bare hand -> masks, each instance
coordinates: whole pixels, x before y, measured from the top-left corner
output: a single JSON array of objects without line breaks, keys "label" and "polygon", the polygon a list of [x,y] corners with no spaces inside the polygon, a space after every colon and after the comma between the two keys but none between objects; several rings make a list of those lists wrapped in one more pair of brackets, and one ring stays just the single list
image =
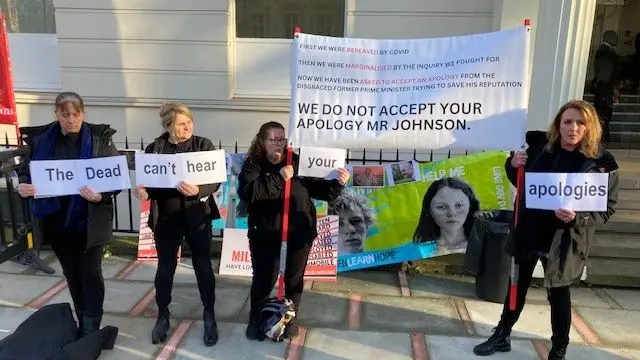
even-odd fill
[{"label": "bare hand", "polygon": [[344,168],[339,168],[338,170],[338,174],[337,178],[340,184],[344,186],[346,184],[350,177],[350,174],[348,170]]},{"label": "bare hand", "polygon": [[139,199],[144,201],[148,200],[149,196],[144,185],[138,185],[134,190],[134,195]]},{"label": "bare hand", "polygon": [[518,151],[519,152],[515,152],[514,156],[512,158],[510,163],[512,167],[517,168],[518,168],[525,165],[527,160],[527,156],[526,152],[522,152]]},{"label": "bare hand", "polygon": [[195,196],[199,194],[199,186],[189,184],[183,181],[181,181],[178,186],[177,190],[184,195],[188,197],[193,196]]},{"label": "bare hand", "polygon": [[94,191],[94,190],[87,186],[83,186],[80,190],[80,195],[86,200],[90,202],[98,202],[102,200],[102,194],[98,192]]},{"label": "bare hand", "polygon": [[20,196],[24,198],[26,198],[34,196],[36,192],[36,189],[34,185],[25,183],[21,183],[19,184],[18,185],[17,190]]},{"label": "bare hand", "polygon": [[284,167],[283,166],[280,170],[280,173],[283,178],[285,182],[289,180],[293,177],[294,171],[293,167],[292,165],[288,165]]},{"label": "bare hand", "polygon": [[576,215],[575,211],[564,209],[558,209],[554,211],[554,212],[557,218],[566,223],[568,223],[574,220]]}]

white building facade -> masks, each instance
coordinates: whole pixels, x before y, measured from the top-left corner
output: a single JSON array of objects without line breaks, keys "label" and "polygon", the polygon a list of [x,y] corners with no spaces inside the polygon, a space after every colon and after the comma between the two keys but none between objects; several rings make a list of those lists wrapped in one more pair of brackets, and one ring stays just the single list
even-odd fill
[{"label": "white building facade", "polygon": [[[2,11],[7,14],[18,114],[21,125],[43,124],[53,120],[53,101],[59,91],[76,91],[84,97],[90,122],[108,123],[118,130],[116,140],[150,141],[161,132],[158,108],[163,101],[181,101],[191,107],[196,116],[196,133],[231,147],[235,142],[246,148],[260,123],[273,120],[286,124],[288,120],[290,45],[294,26],[300,26],[303,32],[350,37],[381,38],[423,38],[471,34],[521,26],[526,18],[532,23],[529,129],[544,129],[559,106],[569,99],[583,97],[592,42],[598,45],[603,27],[594,26],[596,7],[620,5],[621,0],[346,0],[65,0],[0,0]],[[628,11],[620,11],[619,19],[607,21],[617,26]]]}]

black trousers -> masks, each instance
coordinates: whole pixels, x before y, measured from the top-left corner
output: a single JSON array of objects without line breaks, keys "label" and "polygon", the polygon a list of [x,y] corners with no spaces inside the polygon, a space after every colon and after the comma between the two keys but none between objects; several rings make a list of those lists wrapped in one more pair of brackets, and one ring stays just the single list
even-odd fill
[{"label": "black trousers", "polygon": [[103,315],[103,306],[105,294],[105,286],[102,271],[102,261],[104,250],[104,246],[96,246],[86,249],[87,239],[87,231],[68,231],[56,229],[44,228],[44,235],[50,244],[61,265],[76,312],[79,318],[83,316],[97,319]]},{"label": "black trousers", "polygon": [[614,96],[613,86],[606,84],[599,84],[594,86],[594,106],[598,115],[602,122],[603,135],[602,140],[607,144],[610,140],[610,124],[613,114],[613,94]]},{"label": "black trousers", "polygon": [[[249,241],[253,271],[250,299],[251,303],[250,318],[255,319],[259,314],[261,302],[268,298],[276,283],[278,277],[279,267],[280,249],[281,243],[269,242],[262,242],[258,239]],[[285,286],[285,297],[293,301],[296,313],[298,313],[299,307],[304,286],[304,274],[308,257],[311,247],[311,243],[297,244],[293,247],[290,245],[287,249],[286,267],[284,280]]]},{"label": "black trousers", "polygon": [[[570,291],[569,287],[556,287],[547,289],[547,298],[550,304],[551,312],[552,342],[555,346],[562,347],[566,347],[569,343],[569,336],[571,324],[571,308]],[[513,311],[509,310],[509,294],[507,294],[499,326],[504,328],[511,329],[517,321],[525,305],[525,300],[527,292],[531,284],[535,267],[539,258],[534,256],[527,256],[520,260],[519,269],[519,277],[517,287],[517,296],[516,309]],[[547,261],[543,257],[542,262],[544,269],[547,265]]]},{"label": "black trousers", "polygon": [[155,279],[156,297],[157,306],[161,313],[167,313],[172,299],[171,295],[177,263],[178,250],[184,238],[188,244],[192,255],[192,262],[204,310],[210,312],[214,312],[215,292],[215,280],[210,256],[211,244],[211,223],[208,222],[196,227],[184,225],[178,225],[165,221],[159,221],[154,233],[156,250],[158,255],[158,265]]}]

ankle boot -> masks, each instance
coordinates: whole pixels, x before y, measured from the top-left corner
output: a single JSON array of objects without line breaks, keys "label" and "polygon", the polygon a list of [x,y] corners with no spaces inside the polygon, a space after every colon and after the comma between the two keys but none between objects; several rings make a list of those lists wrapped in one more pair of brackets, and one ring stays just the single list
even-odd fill
[{"label": "ankle boot", "polygon": [[565,360],[566,352],[566,347],[564,347],[552,345],[552,347],[548,355],[548,360]]},{"label": "ankle boot", "polygon": [[507,352],[511,351],[510,336],[510,330],[499,326],[493,329],[494,333],[488,340],[476,346],[473,350],[474,354],[480,356],[486,356],[494,354],[496,352]]},{"label": "ankle boot", "polygon": [[82,315],[82,327],[81,336],[79,337],[83,337],[100,330],[101,316],[97,317],[90,317]]},{"label": "ankle boot", "polygon": [[160,311],[156,322],[152,330],[152,343],[157,344],[165,341],[170,327],[170,321],[169,323],[170,314],[168,310],[163,310],[165,311]]},{"label": "ankle boot", "polygon": [[215,318],[214,312],[210,311],[205,311],[203,316],[204,324],[204,332],[203,341],[205,346],[209,347],[213,346],[217,343],[218,339],[218,331],[217,324]]},{"label": "ankle boot", "polygon": [[292,339],[298,335],[299,331],[299,330],[296,319],[294,317],[286,326],[285,324],[285,329],[283,334],[283,338],[288,339]]},{"label": "ankle boot", "polygon": [[256,340],[261,341],[265,340],[266,336],[264,332],[260,329],[260,324],[256,316],[250,315],[248,323],[245,334],[248,340]]}]

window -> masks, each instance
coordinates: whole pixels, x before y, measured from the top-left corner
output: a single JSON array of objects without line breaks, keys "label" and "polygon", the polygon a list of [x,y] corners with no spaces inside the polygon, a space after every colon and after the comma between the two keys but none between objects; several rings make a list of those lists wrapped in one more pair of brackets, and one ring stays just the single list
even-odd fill
[{"label": "window", "polygon": [[270,38],[291,39],[295,26],[300,26],[302,32],[320,35],[342,37],[344,32],[345,0],[236,0],[236,38]]},{"label": "window", "polygon": [[5,15],[7,20],[7,31],[10,33],[28,33],[51,34],[56,34],[56,29],[53,0],[0,0],[0,8]]},{"label": "window", "polygon": [[0,0],[0,11],[5,14],[14,83],[14,90],[19,91],[27,91],[44,92],[59,91],[61,87],[61,70],[59,60],[58,38],[56,32],[54,0]]}]

